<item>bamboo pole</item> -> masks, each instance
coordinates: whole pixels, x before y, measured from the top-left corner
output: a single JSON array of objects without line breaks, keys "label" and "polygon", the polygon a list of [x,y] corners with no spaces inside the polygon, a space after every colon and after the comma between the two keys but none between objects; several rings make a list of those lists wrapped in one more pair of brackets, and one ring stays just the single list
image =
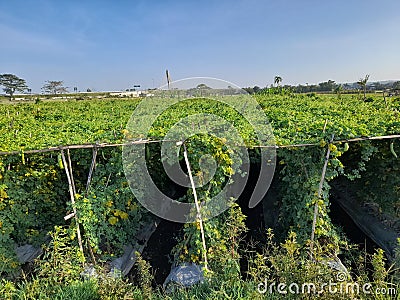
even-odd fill
[{"label": "bamboo pole", "polygon": [[91,165],[88,176],[86,187],[85,196],[87,196],[88,195],[91,181],[94,169],[95,169],[97,153],[99,148],[95,147],[92,152],[92,160]]},{"label": "bamboo pole", "polygon": [[[161,143],[166,142],[172,142],[176,143],[180,141],[172,140],[140,140],[127,143],[107,144],[108,143],[96,144],[68,145],[53,147],[43,149],[29,150],[24,151],[25,154],[43,153],[50,152],[60,151],[60,149],[86,149],[99,148],[112,147],[127,146],[137,144]],[[333,141],[332,140],[332,144],[338,144],[348,142],[354,142],[370,140],[374,140],[395,139],[400,138],[400,134],[394,134],[396,135],[372,136],[359,137],[348,139],[344,139]],[[318,146],[321,144],[317,143],[302,143],[300,144],[276,145],[256,145],[252,146],[242,145],[234,145],[239,147],[264,148],[270,148],[274,149],[287,148],[301,147]],[[12,155],[19,154],[21,151],[1,151],[0,155]]]},{"label": "bamboo pole", "polygon": [[326,119],[324,125],[323,129],[323,133],[325,133],[326,127],[328,123],[328,119]]},{"label": "bamboo pole", "polygon": [[196,191],[195,186],[192,175],[186,147],[185,143],[184,142],[180,142],[176,144],[178,145],[182,143],[183,143],[184,151],[184,157],[188,172],[189,177],[191,184],[193,192],[195,204],[197,212],[197,216],[200,227],[202,241],[203,251],[205,269],[208,270],[207,251],[205,237],[203,223],[200,207],[198,200]]},{"label": "bamboo pole", "polygon": [[[91,181],[94,169],[95,169],[97,153],[99,148],[95,147],[92,152],[92,159],[91,166],[89,172],[86,187],[85,196],[86,198],[89,192]],[[87,238],[86,241],[89,251],[93,264],[95,265],[97,264],[92,247],[91,248],[90,242]]]},{"label": "bamboo pole", "polygon": [[69,187],[70,196],[73,209],[73,213],[76,221],[77,229],[77,236],[80,250],[83,255],[83,249],[80,230],[79,225],[76,208],[75,207],[75,195],[72,180],[70,174],[70,169],[65,156],[64,151],[65,150],[61,149],[61,153],[62,159],[66,173],[67,178]]},{"label": "bamboo pole", "polygon": [[[168,142],[168,140],[162,141],[164,140],[140,140],[123,143],[110,144],[106,143],[96,144],[83,144],[69,145],[65,145],[54,147],[44,148],[46,149],[28,150],[24,152],[28,154],[41,153],[59,151],[62,149],[91,149],[96,147],[98,148],[113,147],[126,146],[138,144],[144,144],[153,143]],[[18,154],[21,152],[19,151],[12,151],[6,152],[2,151],[4,152],[0,152],[0,155],[7,155]],[[169,141],[172,142],[177,142],[175,141]]]},{"label": "bamboo pole", "polygon": [[[328,147],[327,152],[325,158],[324,164],[319,185],[317,198],[318,198],[314,206],[314,211],[312,227],[311,235],[310,252],[312,258],[313,252],[313,248],[315,233],[316,223],[318,216],[318,201],[321,197],[326,171],[329,160],[330,154],[330,148],[328,143]],[[333,141],[334,135],[332,135],[330,143]]]},{"label": "bamboo pole", "polygon": [[67,149],[68,168],[71,180],[73,192],[75,197],[76,191],[75,184],[74,180],[73,173],[72,165],[70,156],[70,152],[69,150],[71,149]]}]

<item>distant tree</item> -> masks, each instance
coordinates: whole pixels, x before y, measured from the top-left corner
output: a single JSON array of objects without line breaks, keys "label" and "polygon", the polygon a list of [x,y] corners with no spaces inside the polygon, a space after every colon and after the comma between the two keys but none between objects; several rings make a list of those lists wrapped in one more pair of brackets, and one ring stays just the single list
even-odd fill
[{"label": "distant tree", "polygon": [[318,90],[320,91],[327,92],[334,91],[336,87],[335,81],[331,80],[326,81],[328,82],[322,82],[318,84]]},{"label": "distant tree", "polygon": [[346,90],[350,90],[351,89],[351,85],[347,83],[344,83],[343,85],[343,89]]},{"label": "distant tree", "polygon": [[370,89],[377,91],[381,91],[384,90],[384,86],[383,84],[379,82],[374,82],[376,83],[371,84]]},{"label": "distant tree", "polygon": [[42,88],[42,89],[45,93],[52,94],[57,94],[68,93],[67,88],[63,86],[63,81],[46,81],[46,82]]},{"label": "distant tree", "polygon": [[282,77],[280,76],[275,76],[274,79],[274,84],[277,86],[279,86],[282,81]]},{"label": "distant tree", "polygon": [[[205,84],[203,83],[200,84],[196,86],[198,87],[195,88],[200,89],[212,89]],[[232,88],[231,86],[230,88]]]},{"label": "distant tree", "polygon": [[400,81],[397,81],[393,83],[392,88],[394,90],[400,90]]},{"label": "distant tree", "polygon": [[4,87],[3,91],[10,96],[10,102],[11,100],[12,102],[14,93],[17,91],[23,92],[24,91],[28,88],[25,80],[20,78],[15,75],[11,74],[3,74],[1,75],[0,76],[0,85]]},{"label": "distant tree", "polygon": [[334,90],[334,91],[337,95],[339,100],[340,98],[341,100],[341,94],[343,91],[343,87],[340,83],[338,86],[337,84]]},{"label": "distant tree", "polygon": [[363,88],[364,98],[364,102],[366,99],[366,93],[367,83],[369,79],[369,75],[368,73],[365,77],[360,79],[357,83],[359,85]]},{"label": "distant tree", "polygon": [[254,89],[250,87],[245,87],[247,88],[242,88],[250,94],[254,94]]},{"label": "distant tree", "polygon": [[[212,88],[203,83],[197,85],[193,92],[197,95],[201,97],[208,94],[209,92]],[[233,89],[232,87],[228,87],[228,89],[229,91],[233,91]],[[230,93],[232,92],[228,92]]]},{"label": "distant tree", "polygon": [[250,87],[242,88],[250,94],[252,94],[259,93],[262,89],[258,86],[253,86],[255,87]]}]

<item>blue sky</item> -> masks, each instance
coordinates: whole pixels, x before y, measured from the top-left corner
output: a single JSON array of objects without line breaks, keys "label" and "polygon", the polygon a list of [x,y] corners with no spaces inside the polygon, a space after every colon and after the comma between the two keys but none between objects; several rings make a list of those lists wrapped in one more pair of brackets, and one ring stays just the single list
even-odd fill
[{"label": "blue sky", "polygon": [[330,79],[340,82],[353,82],[367,74],[371,74],[370,81],[394,79],[400,80],[400,0],[363,1],[279,0],[230,0],[179,1],[167,0],[130,1],[74,0],[63,1],[47,0],[0,0],[0,73],[13,73],[25,79],[34,92],[39,92],[46,80],[63,80],[67,87],[77,86],[79,90],[123,90],[139,83],[144,89],[165,84],[165,70],[169,69],[173,80],[196,76],[208,76],[223,79],[241,86],[263,86],[271,84],[275,75],[283,77],[283,83],[294,84],[316,83]]}]

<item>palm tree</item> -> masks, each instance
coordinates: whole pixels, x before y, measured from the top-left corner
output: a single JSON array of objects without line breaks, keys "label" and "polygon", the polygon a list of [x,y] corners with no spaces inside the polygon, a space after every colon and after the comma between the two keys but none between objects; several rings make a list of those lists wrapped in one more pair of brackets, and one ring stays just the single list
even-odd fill
[{"label": "palm tree", "polygon": [[370,74],[368,74],[364,77],[366,78],[362,78],[356,83],[358,84],[363,88],[364,96],[364,102],[366,99],[366,91],[367,83],[369,79]]},{"label": "palm tree", "polygon": [[275,76],[274,79],[274,84],[277,86],[279,86],[282,81],[282,77],[280,76]]}]

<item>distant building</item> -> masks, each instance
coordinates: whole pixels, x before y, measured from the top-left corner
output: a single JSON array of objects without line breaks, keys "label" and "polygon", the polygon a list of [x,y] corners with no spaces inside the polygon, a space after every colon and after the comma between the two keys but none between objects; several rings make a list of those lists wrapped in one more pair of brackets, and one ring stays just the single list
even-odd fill
[{"label": "distant building", "polygon": [[110,96],[125,97],[145,97],[154,96],[154,94],[153,94],[148,91],[141,91],[129,90],[131,91],[114,92],[110,92]]}]

